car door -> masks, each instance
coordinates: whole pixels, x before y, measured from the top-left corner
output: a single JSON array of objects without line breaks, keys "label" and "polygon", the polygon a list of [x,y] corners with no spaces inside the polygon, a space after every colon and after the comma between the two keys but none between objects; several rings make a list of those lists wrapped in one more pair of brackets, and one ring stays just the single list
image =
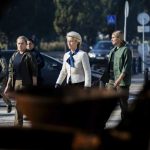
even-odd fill
[{"label": "car door", "polygon": [[43,80],[43,85],[45,85],[54,86],[55,84],[61,69],[62,65],[60,62],[54,59],[53,58],[46,55],[43,55],[42,53],[43,59],[44,57],[45,64],[41,71],[42,76]]}]

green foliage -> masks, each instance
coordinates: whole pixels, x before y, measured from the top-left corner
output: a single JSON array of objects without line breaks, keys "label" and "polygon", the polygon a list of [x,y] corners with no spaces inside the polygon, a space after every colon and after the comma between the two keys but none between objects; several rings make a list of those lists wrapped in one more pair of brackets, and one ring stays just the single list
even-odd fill
[{"label": "green foliage", "polygon": [[1,49],[6,50],[8,46],[8,39],[6,35],[4,34],[6,33],[0,32],[0,51]]},{"label": "green foliage", "polygon": [[40,49],[44,51],[64,51],[65,49],[65,44],[66,43],[57,41],[51,42],[47,42],[41,41],[40,44]]},{"label": "green foliage", "polygon": [[33,34],[37,36],[40,40],[41,36],[43,38],[48,38],[50,34],[51,35],[54,35],[53,25],[54,9],[53,1],[47,0],[14,0],[10,2],[9,6],[5,12],[4,11],[3,16],[1,19],[0,26],[2,30],[6,33],[9,39],[10,40],[15,41],[16,37],[20,35],[26,35],[27,37],[31,37]]},{"label": "green foliage", "polygon": [[[59,40],[64,41],[64,38],[67,32],[74,30],[80,33],[82,37],[86,37],[87,41],[86,41],[90,46],[96,41],[97,33],[99,32],[110,35],[114,30],[119,29],[124,30],[124,8],[125,0],[5,0],[5,3],[0,1],[1,6],[0,13],[0,30],[5,34],[8,39],[9,43],[16,41],[17,36],[22,35],[29,37],[33,35],[37,36],[39,43],[43,38],[45,42],[50,41]],[[127,19],[127,39],[131,39],[136,36],[141,36],[137,32],[137,24],[138,26],[137,17],[138,13],[145,11],[145,12],[149,13],[150,1],[146,0],[128,0],[130,8],[129,12],[129,16]],[[117,22],[115,26],[111,26],[107,25],[107,21],[106,19],[107,15],[116,15],[117,18]]]},{"label": "green foliage", "polygon": [[79,0],[70,0],[66,1],[62,0],[56,0],[55,3],[56,8],[54,24],[54,28],[57,34],[60,35],[64,35],[71,30],[74,30],[78,32],[82,35],[83,35],[87,36],[88,40],[88,42],[92,43],[95,39],[98,31],[102,26],[104,24],[104,20],[102,20],[102,14],[103,16],[102,10],[103,8],[101,2],[97,0],[94,1],[90,0],[82,0],[82,2]]}]

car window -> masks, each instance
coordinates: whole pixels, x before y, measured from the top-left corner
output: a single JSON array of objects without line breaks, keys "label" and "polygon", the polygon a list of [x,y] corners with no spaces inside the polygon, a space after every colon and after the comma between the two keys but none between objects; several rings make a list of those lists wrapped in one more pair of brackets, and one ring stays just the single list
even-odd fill
[{"label": "car window", "polygon": [[44,59],[45,64],[41,71],[43,80],[43,85],[49,85],[54,86],[55,84],[61,69],[62,65],[59,61],[58,63],[55,59],[53,59],[50,57],[43,55],[42,55]]},{"label": "car window", "polygon": [[45,65],[44,68],[45,66],[48,70],[52,70],[56,69],[60,70],[61,68],[61,64],[53,59],[44,55],[43,56],[45,64]]},{"label": "car window", "polygon": [[94,49],[98,49],[109,50],[113,47],[111,42],[98,42],[94,47]]}]

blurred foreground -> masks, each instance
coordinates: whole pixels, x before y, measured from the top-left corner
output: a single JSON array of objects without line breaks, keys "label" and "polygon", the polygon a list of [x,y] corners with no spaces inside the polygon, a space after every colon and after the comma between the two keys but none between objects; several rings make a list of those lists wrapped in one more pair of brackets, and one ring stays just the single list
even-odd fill
[{"label": "blurred foreground", "polygon": [[[14,115],[15,111],[13,106],[13,108],[12,112],[8,114],[6,110],[6,104],[2,101],[4,100],[0,99],[0,126],[13,126],[14,124]],[[144,81],[143,74],[137,74],[139,75],[134,75],[132,78],[132,83],[130,88],[130,92],[129,103],[133,101],[136,95],[142,88]],[[120,120],[120,106],[119,108],[118,104],[112,113],[108,121],[107,122],[106,127],[110,127],[109,128],[114,126],[117,125]],[[24,126],[30,126],[30,122],[28,121],[24,121]],[[12,101],[13,105],[15,105],[15,103],[16,102]]]},{"label": "blurred foreground", "polygon": [[[120,150],[120,149],[124,150],[126,149],[130,150],[137,149],[138,145],[143,150],[147,150],[149,133],[148,127],[149,111],[149,96],[147,92],[145,92],[139,95],[139,91],[141,91],[143,86],[144,79],[142,74],[132,77],[132,85],[131,85],[129,102],[132,109],[130,109],[129,116],[127,120],[120,121],[120,109],[116,102],[112,104],[111,100],[103,103],[97,101],[94,105],[93,101],[90,105],[83,100],[81,110],[78,103],[73,103],[73,98],[69,103],[65,103],[70,107],[65,107],[63,114],[58,114],[62,116],[62,117],[55,120],[55,118],[51,118],[54,122],[52,123],[61,123],[63,115],[72,117],[72,119],[66,117],[66,121],[72,121],[71,122],[67,122],[62,126],[45,123],[50,120],[48,120],[43,124],[37,124],[40,118],[36,118],[37,112],[36,108],[37,104],[32,110],[29,115],[24,107],[28,107],[31,110],[30,106],[26,102],[21,106],[26,115],[34,122],[26,121],[24,119],[24,126],[22,129],[20,128],[13,127],[14,115],[14,107],[10,114],[6,114],[6,108],[4,102],[0,100],[0,128],[2,135],[5,134],[0,139],[2,142],[1,148],[10,149],[34,149],[36,148],[45,149],[53,147],[53,149],[62,148],[73,150],[86,149],[97,150],[95,149],[104,150],[108,150],[114,148]],[[15,144],[12,139],[9,145],[5,143],[4,139],[9,135],[13,135],[13,137],[19,141],[19,144]],[[97,95],[98,97],[104,95],[103,91],[99,94],[90,92],[87,93],[88,97]],[[44,117],[53,117],[53,115],[59,115],[54,111]],[[40,94],[36,91],[32,91],[33,97]],[[26,92],[25,91],[20,95],[24,95],[22,98],[27,100],[30,97],[24,97]],[[73,92],[74,98],[78,98],[79,93]],[[83,91],[80,98],[84,98],[85,94]],[[109,94],[109,100],[114,96]],[[42,110],[42,105],[39,105],[39,110]],[[72,96],[70,92],[67,97]],[[59,108],[63,105],[60,105],[56,108]],[[52,103],[54,107],[56,103]],[[59,96],[63,93],[59,93],[58,98]],[[36,142],[33,142],[33,137]],[[44,98],[46,96],[43,92]],[[19,138],[21,134],[21,141]],[[89,117],[86,116],[87,112]],[[105,114],[100,115],[102,112]],[[81,121],[83,126],[80,125]],[[106,123],[105,128],[103,125]],[[110,106],[111,104],[111,108],[106,106]],[[39,113],[38,115],[44,115]],[[46,138],[47,135],[50,138]],[[38,101],[35,97],[33,98]],[[75,114],[72,112],[77,112]],[[101,116],[96,116],[98,114]],[[84,108],[87,107],[88,109]]]}]

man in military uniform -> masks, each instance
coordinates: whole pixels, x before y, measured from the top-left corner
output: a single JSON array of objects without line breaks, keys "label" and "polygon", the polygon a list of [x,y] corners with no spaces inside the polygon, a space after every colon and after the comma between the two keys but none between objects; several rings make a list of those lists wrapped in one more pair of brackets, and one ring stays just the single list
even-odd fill
[{"label": "man in military uniform", "polygon": [[0,94],[2,97],[4,101],[7,105],[7,112],[10,113],[12,109],[12,105],[10,99],[8,98],[7,97],[3,92],[4,92],[4,89],[6,85],[7,79],[7,70],[8,68],[7,63],[5,58],[1,56],[1,53],[0,56]]}]

